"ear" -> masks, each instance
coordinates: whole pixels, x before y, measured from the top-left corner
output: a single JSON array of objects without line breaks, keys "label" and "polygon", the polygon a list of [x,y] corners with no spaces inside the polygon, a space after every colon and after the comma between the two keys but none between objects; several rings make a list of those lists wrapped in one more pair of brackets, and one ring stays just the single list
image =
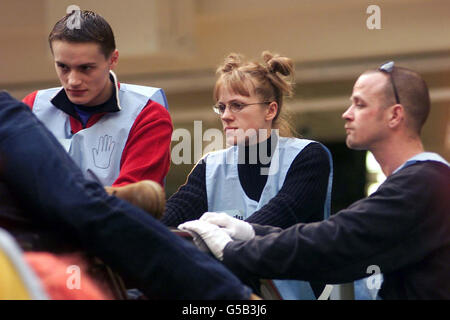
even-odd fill
[{"label": "ear", "polygon": [[267,109],[267,110],[265,118],[266,121],[271,121],[276,117],[278,110],[278,106],[277,102],[274,101],[270,103]]},{"label": "ear", "polygon": [[118,50],[116,48],[111,54],[109,58],[110,71],[111,70],[113,70],[116,66],[118,62],[119,54]]},{"label": "ear", "polygon": [[405,111],[403,105],[399,104],[394,104],[396,105],[391,106],[388,115],[388,124],[390,128],[394,128],[399,126],[400,124],[404,122],[405,118]]}]

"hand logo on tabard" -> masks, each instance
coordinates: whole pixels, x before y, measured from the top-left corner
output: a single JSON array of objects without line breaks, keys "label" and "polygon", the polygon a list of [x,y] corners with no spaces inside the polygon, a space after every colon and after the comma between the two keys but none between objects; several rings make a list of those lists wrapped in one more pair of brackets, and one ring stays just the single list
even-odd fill
[{"label": "hand logo on tabard", "polygon": [[105,169],[109,168],[111,162],[111,158],[115,147],[115,142],[113,141],[113,137],[108,135],[104,135],[99,138],[98,148],[92,148],[94,164],[97,168]]}]

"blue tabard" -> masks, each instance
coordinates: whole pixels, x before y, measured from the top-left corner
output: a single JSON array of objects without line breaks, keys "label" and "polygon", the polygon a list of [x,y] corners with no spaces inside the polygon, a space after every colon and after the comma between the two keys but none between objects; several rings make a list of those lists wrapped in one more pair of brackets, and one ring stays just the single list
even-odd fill
[{"label": "blue tabard", "polygon": [[[245,220],[275,197],[282,187],[289,169],[292,163],[296,157],[306,146],[314,141],[302,139],[278,137],[278,142],[271,159],[269,168],[262,168],[261,174],[267,174],[268,176],[266,184],[262,192],[259,202],[248,198],[239,181],[238,168],[239,158],[237,145],[223,150],[212,152],[205,156],[206,166],[206,186],[209,212],[225,212],[231,216]],[[308,282],[295,280],[273,280],[282,298],[289,300],[301,300],[315,299],[312,289]],[[321,145],[326,150],[329,157],[330,166],[330,170],[326,200],[324,204],[324,219],[328,218],[330,213],[331,193],[333,171],[331,155],[327,148]]]},{"label": "blue tabard", "polygon": [[105,186],[111,185],[118,177],[120,170],[120,164],[122,153],[127,141],[130,130],[135,120],[150,99],[155,101],[167,108],[167,102],[163,89],[122,83],[119,89],[115,80],[117,99],[120,111],[105,114],[96,124],[73,134],[71,133],[70,116],[52,105],[51,100],[62,89],[61,87],[38,91],[33,107],[33,112],[55,136],[65,148],[71,157],[80,168],[87,179],[94,180]]}]

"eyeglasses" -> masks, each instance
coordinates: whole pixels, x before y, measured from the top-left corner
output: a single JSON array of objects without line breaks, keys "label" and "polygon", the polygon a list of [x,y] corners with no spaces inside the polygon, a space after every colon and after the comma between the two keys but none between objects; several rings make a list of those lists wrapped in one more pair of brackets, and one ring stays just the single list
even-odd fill
[{"label": "eyeglasses", "polygon": [[[249,104],[232,101],[228,105],[229,108],[232,113],[236,113],[239,112],[247,106],[259,104],[270,104],[270,102],[266,102],[248,103]],[[218,103],[213,106],[213,108],[214,112],[222,116],[225,112],[227,105],[223,103]]]},{"label": "eyeglasses", "polygon": [[392,73],[394,69],[394,61],[390,61],[390,62],[385,63],[378,68],[379,71],[389,74],[389,75],[393,89],[397,105],[398,104],[400,104],[400,102],[398,94],[394,81]]}]

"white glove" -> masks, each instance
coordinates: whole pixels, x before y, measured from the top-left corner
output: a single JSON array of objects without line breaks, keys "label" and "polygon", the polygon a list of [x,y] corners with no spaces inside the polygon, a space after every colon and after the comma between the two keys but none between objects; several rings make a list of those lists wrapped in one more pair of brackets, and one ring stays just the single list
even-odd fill
[{"label": "white glove", "polygon": [[232,240],[228,234],[217,226],[204,221],[196,220],[192,220],[179,225],[178,229],[194,233],[194,240],[197,235],[205,242],[209,249],[219,260],[223,260],[223,251],[226,245],[227,244],[232,241]]},{"label": "white glove", "polygon": [[206,221],[222,228],[229,236],[235,240],[241,240],[246,241],[251,239],[255,237],[255,232],[252,226],[248,223],[242,220],[237,219],[230,216],[224,212],[205,212],[200,218],[201,221]]}]

